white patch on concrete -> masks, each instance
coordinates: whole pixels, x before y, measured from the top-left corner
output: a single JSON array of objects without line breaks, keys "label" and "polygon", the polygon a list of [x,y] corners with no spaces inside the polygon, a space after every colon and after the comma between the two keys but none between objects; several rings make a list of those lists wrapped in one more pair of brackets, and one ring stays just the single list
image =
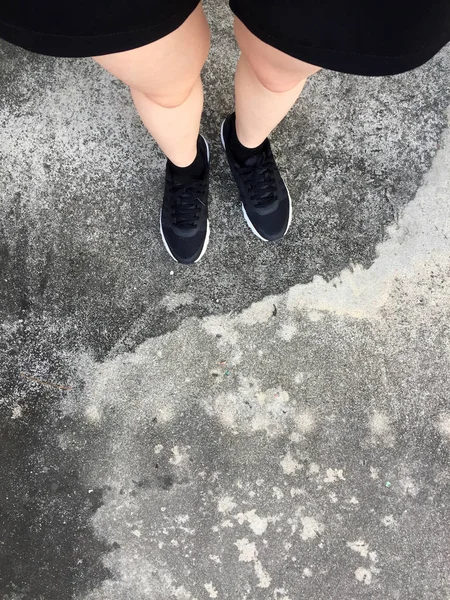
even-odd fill
[{"label": "white patch on concrete", "polygon": [[163,449],[164,448],[163,445],[159,444],[157,445],[156,445],[154,449],[154,453],[158,455]]},{"label": "white patch on concrete", "polygon": [[339,480],[345,481],[345,478],[342,469],[336,469],[328,468],[326,471],[326,477],[322,480],[326,483],[334,483],[338,481]]},{"label": "white patch on concrete", "polygon": [[294,433],[306,433],[311,430],[313,422],[313,416],[310,411],[306,411],[297,403],[291,400],[288,392],[280,388],[261,389],[260,382],[255,379],[238,375],[238,382],[237,389],[216,395],[212,402],[209,398],[203,402],[206,411],[219,418],[223,426],[237,433],[249,431],[255,432],[264,431],[271,438],[278,437],[288,429],[294,429]]},{"label": "white patch on concrete", "polygon": [[372,581],[372,572],[368,569],[361,567],[359,567],[355,572],[355,577],[358,581],[367,585],[370,585]]},{"label": "white patch on concrete", "polygon": [[305,541],[309,539],[314,539],[317,535],[322,533],[324,530],[324,525],[320,523],[315,519],[311,517],[302,517],[300,520],[303,527],[302,533],[301,534],[301,538]]},{"label": "white patch on concrete", "polygon": [[310,568],[306,567],[303,570],[303,576],[307,578],[311,578],[313,574],[312,570]]},{"label": "white patch on concrete", "polygon": [[226,520],[222,522],[221,525],[222,528],[233,528],[234,526],[234,525],[231,520]]},{"label": "white patch on concrete", "polygon": [[352,550],[360,555],[365,558],[368,556],[369,552],[369,547],[367,543],[366,543],[362,540],[356,540],[358,541],[351,542],[347,542],[347,546]]},{"label": "white patch on concrete", "polygon": [[173,457],[168,461],[172,464],[176,466],[180,464],[183,460],[185,457],[180,451],[179,446],[172,447],[172,451]]},{"label": "white patch on concrete", "polygon": [[236,545],[240,553],[239,556],[239,561],[248,563],[253,561],[255,573],[259,581],[258,583],[258,587],[263,588],[269,587],[271,582],[271,578],[267,572],[266,572],[258,558],[258,554],[255,543],[251,542],[246,538],[244,538],[237,540],[234,545]]},{"label": "white patch on concrete", "polygon": [[101,420],[101,413],[98,407],[94,405],[89,405],[85,410],[84,414],[87,421],[92,424],[99,424]]},{"label": "white patch on concrete", "polygon": [[288,342],[292,340],[298,331],[298,330],[297,326],[292,323],[286,323],[281,326],[281,328],[278,332],[278,334],[283,340]]},{"label": "white patch on concrete", "polygon": [[381,519],[381,523],[386,527],[390,527],[395,525],[396,524],[396,520],[395,520],[393,515],[391,514],[392,515],[387,515]]},{"label": "white patch on concrete", "polygon": [[257,559],[257,552],[255,543],[251,542],[246,538],[243,538],[236,541],[234,545],[238,548],[239,552],[239,562],[251,562]]},{"label": "white patch on concrete", "polygon": [[[172,589],[172,593],[173,597],[177,600],[195,600],[190,592],[182,585],[175,588],[173,585]],[[165,583],[170,585],[171,583],[171,578],[166,575],[166,577],[163,577]]]},{"label": "white patch on concrete", "polygon": [[221,560],[219,556],[215,555],[209,555],[209,559],[216,563],[217,564],[221,564],[222,561]]},{"label": "white patch on concrete", "polygon": [[218,511],[221,513],[226,513],[230,512],[236,508],[237,504],[233,501],[233,497],[227,496],[224,497],[218,501]]},{"label": "white patch on concrete", "polygon": [[260,561],[256,560],[254,565],[255,573],[259,581],[256,587],[263,588],[268,588],[271,583],[271,578],[267,572],[263,567]]},{"label": "white patch on concrete", "polygon": [[370,476],[372,479],[377,480],[379,477],[379,469],[373,468],[375,467],[370,467]]},{"label": "white patch on concrete", "polygon": [[186,293],[179,293],[171,292],[164,297],[161,301],[161,305],[167,308],[168,311],[170,312],[175,310],[181,306],[189,305],[194,302],[194,298],[192,294]]},{"label": "white patch on concrete", "polygon": [[417,482],[410,477],[405,477],[400,480],[400,486],[404,494],[409,496],[416,497],[419,493],[420,489]]},{"label": "white patch on concrete", "polygon": [[282,490],[278,487],[277,486],[273,486],[273,496],[278,500],[280,500],[284,498],[284,494]]},{"label": "white patch on concrete", "polygon": [[450,414],[446,413],[445,413],[440,416],[437,426],[437,427],[440,433],[445,440],[450,442]]},{"label": "white patch on concrete", "polygon": [[225,428],[230,429],[237,433],[236,427],[237,423],[236,420],[237,416],[237,412],[233,403],[237,401],[237,398],[235,394],[227,394],[226,398],[220,396],[216,399],[215,406],[215,412],[221,423]]},{"label": "white patch on concrete", "polygon": [[22,407],[19,405],[14,405],[12,408],[11,420],[12,418],[13,420],[21,418],[23,413]]},{"label": "white patch on concrete", "polygon": [[255,303],[234,318],[234,322],[239,325],[253,326],[257,324],[261,324],[266,323],[273,318],[274,306],[279,298],[275,296],[268,296],[261,301]]},{"label": "white patch on concrete", "polygon": [[288,593],[286,589],[284,588],[276,588],[274,591],[273,599],[276,600],[292,600],[290,599],[292,598],[287,595]]},{"label": "white patch on concrete", "polygon": [[183,515],[178,515],[175,520],[177,524],[183,524],[188,522],[189,520],[189,515],[187,514],[181,514]]},{"label": "white patch on concrete", "polygon": [[204,586],[209,595],[210,598],[216,598],[218,597],[218,593],[211,581],[210,583],[204,584]]},{"label": "white patch on concrete", "polygon": [[390,421],[389,417],[385,414],[379,411],[375,410],[369,420],[369,426],[371,431],[373,435],[377,435],[381,436],[386,435],[390,433]]},{"label": "white patch on concrete", "polygon": [[304,410],[306,411],[299,412],[296,416],[294,420],[298,430],[303,434],[307,434],[313,431],[315,427],[315,418],[310,410]]},{"label": "white patch on concrete", "polygon": [[255,535],[262,535],[267,529],[268,523],[268,519],[259,517],[256,513],[256,509],[253,509],[245,513],[238,513],[235,517],[242,526],[246,522]]},{"label": "white patch on concrete", "polygon": [[293,475],[297,471],[302,469],[302,465],[298,461],[294,459],[290,451],[289,450],[280,463],[283,471],[286,475]]},{"label": "white patch on concrete", "polygon": [[311,310],[309,311],[308,312],[308,317],[311,322],[317,322],[321,321],[324,317],[324,313],[315,310]]},{"label": "white patch on concrete", "polygon": [[380,411],[375,410],[369,419],[369,427],[374,441],[380,440],[384,442],[384,444],[388,446],[392,446],[395,442],[395,436],[392,429],[390,419],[388,415]]},{"label": "white patch on concrete", "polygon": [[321,473],[320,472],[320,465],[314,462],[310,464],[308,469],[308,473],[312,475]]},{"label": "white patch on concrete", "polygon": [[168,406],[162,406],[158,411],[158,418],[159,422],[164,423],[168,423],[172,421],[176,413],[174,409],[170,406],[166,405]]}]

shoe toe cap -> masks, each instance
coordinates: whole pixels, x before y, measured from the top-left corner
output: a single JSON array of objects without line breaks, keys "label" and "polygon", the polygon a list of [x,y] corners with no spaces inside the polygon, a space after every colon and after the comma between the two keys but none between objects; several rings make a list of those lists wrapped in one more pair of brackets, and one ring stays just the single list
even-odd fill
[{"label": "shoe toe cap", "polygon": [[199,230],[194,236],[184,238],[180,238],[173,230],[164,228],[163,227],[162,231],[165,244],[167,249],[173,258],[178,262],[182,264],[192,264],[200,258],[204,249],[206,241],[207,233],[204,231]]},{"label": "shoe toe cap", "polygon": [[267,241],[275,241],[283,238],[287,232],[290,224],[291,216],[291,202],[289,197],[287,194],[272,213],[263,215],[259,215],[256,213],[248,215],[253,227],[261,237]]}]

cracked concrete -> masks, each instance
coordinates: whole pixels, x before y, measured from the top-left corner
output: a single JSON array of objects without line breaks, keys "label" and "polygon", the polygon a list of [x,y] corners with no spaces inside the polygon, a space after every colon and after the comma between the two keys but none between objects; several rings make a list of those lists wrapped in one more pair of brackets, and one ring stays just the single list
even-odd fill
[{"label": "cracked concrete", "polygon": [[381,599],[447,600],[450,596],[449,472],[450,428],[449,388],[450,344],[450,220],[449,47],[418,70],[400,76],[372,79],[323,72],[311,79],[299,103],[274,134],[273,145],[296,201],[292,232],[281,244],[263,245],[245,229],[217,137],[221,118],[232,105],[232,68],[237,56],[226,5],[207,4],[215,41],[205,73],[207,97],[203,130],[212,141],[212,242],[204,261],[189,270],[172,262],[161,246],[157,219],[164,161],[134,112],[126,89],[91,61],[39,57],[1,42],[0,142],[2,147],[0,264],[1,268],[1,500],[0,593],[5,600],[152,600]]}]

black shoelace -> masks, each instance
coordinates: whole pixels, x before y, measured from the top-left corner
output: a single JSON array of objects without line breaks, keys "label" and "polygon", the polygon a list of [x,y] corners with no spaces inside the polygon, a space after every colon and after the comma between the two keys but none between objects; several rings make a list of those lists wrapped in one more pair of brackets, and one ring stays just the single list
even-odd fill
[{"label": "black shoelace", "polygon": [[250,160],[252,163],[244,166],[239,166],[239,170],[244,179],[255,207],[260,208],[266,207],[274,203],[277,199],[277,193],[276,182],[274,173],[273,158],[267,155],[264,151]]},{"label": "black shoelace", "polygon": [[205,206],[204,202],[200,199],[204,196],[205,188],[205,183],[202,181],[192,181],[188,183],[172,183],[170,189],[170,193],[173,223],[180,228],[189,229],[195,228],[200,217],[202,205]]}]

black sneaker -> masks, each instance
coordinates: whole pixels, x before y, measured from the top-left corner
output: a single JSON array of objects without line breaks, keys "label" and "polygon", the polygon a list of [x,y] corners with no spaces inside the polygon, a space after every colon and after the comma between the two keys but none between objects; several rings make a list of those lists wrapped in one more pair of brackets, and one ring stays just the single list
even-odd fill
[{"label": "black sneaker", "polygon": [[224,120],[221,131],[222,144],[225,150],[230,168],[238,187],[244,216],[252,231],[261,239],[265,241],[272,241],[280,239],[286,234],[291,222],[292,214],[292,204],[289,192],[280,174],[271,150],[270,142],[266,138],[262,151],[248,159],[241,165],[226,146],[230,133],[235,126],[235,112]]},{"label": "black sneaker", "polygon": [[209,161],[209,147],[203,136],[199,136],[198,149],[204,154],[205,162],[205,168],[201,178],[191,180],[187,182],[179,182],[174,176],[167,162],[165,188],[160,220],[160,227],[163,241],[166,248],[173,259],[180,263],[187,264],[198,262],[203,256],[208,245],[210,231],[208,215]]}]

